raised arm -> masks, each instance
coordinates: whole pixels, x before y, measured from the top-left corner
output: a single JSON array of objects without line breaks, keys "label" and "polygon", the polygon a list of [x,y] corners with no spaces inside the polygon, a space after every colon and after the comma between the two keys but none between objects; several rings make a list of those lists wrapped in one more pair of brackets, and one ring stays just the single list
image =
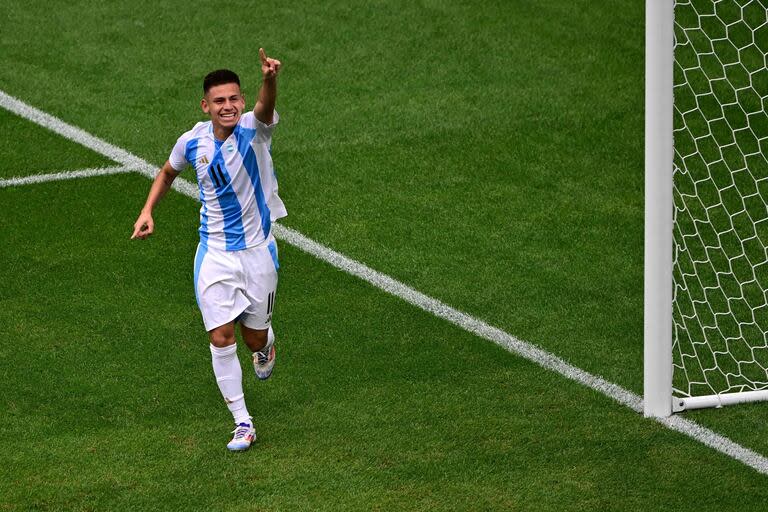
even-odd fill
[{"label": "raised arm", "polygon": [[263,78],[262,85],[260,89],[258,99],[255,105],[254,110],[255,117],[260,121],[266,124],[271,124],[273,120],[274,109],[276,100],[277,90],[276,78],[279,72],[282,63],[278,60],[267,57],[263,48],[259,48],[259,54]]},{"label": "raised arm", "polygon": [[153,233],[154,229],[154,224],[152,216],[153,209],[160,200],[170,188],[178,173],[167,160],[156,176],[148,194],[146,202],[139,216],[134,225],[134,230],[131,239],[145,239]]}]

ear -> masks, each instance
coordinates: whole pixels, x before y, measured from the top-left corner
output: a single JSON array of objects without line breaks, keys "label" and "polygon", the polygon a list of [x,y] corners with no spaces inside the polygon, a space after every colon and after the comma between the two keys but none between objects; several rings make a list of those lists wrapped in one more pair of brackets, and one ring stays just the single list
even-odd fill
[{"label": "ear", "polygon": [[201,108],[204,113],[209,114],[210,112],[208,104],[205,98],[202,98],[201,101]]}]

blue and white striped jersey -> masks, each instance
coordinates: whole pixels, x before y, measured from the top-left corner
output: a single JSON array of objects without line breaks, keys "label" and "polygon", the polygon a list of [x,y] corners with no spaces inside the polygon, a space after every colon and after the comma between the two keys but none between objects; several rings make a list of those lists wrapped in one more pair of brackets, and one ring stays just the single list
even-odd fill
[{"label": "blue and white striped jersey", "polygon": [[272,132],[279,119],[276,111],[271,126],[260,122],[252,111],[243,114],[230,137],[223,142],[215,140],[211,121],[198,123],[179,138],[170,155],[169,161],[174,170],[181,171],[189,164],[195,167],[200,191],[201,206],[200,215],[200,241],[203,246],[232,251],[258,246],[267,242],[272,222],[287,215],[285,207],[278,195],[278,186],[270,152]]}]

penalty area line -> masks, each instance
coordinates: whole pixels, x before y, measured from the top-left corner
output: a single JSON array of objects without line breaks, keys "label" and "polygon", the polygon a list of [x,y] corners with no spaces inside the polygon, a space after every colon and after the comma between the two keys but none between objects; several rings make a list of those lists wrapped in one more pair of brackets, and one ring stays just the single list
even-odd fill
[{"label": "penalty area line", "polygon": [[65,171],[54,173],[42,174],[19,177],[15,177],[4,179],[0,179],[0,188],[24,185],[48,182],[74,179],[133,172],[136,170],[126,166],[112,166],[107,167],[84,169],[72,171]]},{"label": "penalty area line", "polygon": [[[555,372],[568,379],[579,383],[604,395],[642,415],[642,397],[618,385],[583,370],[544,350],[424,294],[386,275],[376,271],[321,244],[290,228],[275,223],[274,232],[277,237],[305,252],[343,271],[362,279],[376,287],[482,338],[490,341],[544,368]],[[0,106],[51,130],[64,137],[80,144],[150,178],[154,177],[158,167],[123,149],[119,148],[61,120],[30,106],[0,90]],[[746,465],[763,474],[768,475],[768,458],[733,441],[693,421],[680,416],[673,416],[669,418],[651,418],[671,430],[678,432]],[[174,189],[199,202],[197,185],[178,177],[174,183]]]}]

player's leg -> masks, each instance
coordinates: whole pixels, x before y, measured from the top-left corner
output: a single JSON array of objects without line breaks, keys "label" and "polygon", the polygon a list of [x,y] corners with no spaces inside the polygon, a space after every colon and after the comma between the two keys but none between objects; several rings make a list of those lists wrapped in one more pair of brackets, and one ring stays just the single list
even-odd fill
[{"label": "player's leg", "polygon": [[209,337],[213,369],[217,384],[228,408],[232,414],[236,425],[233,439],[228,445],[229,450],[243,450],[248,448],[255,437],[252,421],[245,404],[242,382],[242,370],[237,354],[237,346],[235,342],[234,318],[247,307],[248,302],[236,285],[236,266],[231,256],[224,251],[210,250],[199,248],[195,263],[195,289],[198,302]]},{"label": "player's leg", "polygon": [[235,340],[234,321],[210,330],[209,335],[213,369],[219,389],[235,421],[234,437],[227,446],[229,450],[238,451],[247,449],[255,439],[255,430],[253,426],[252,419],[248,412],[245,402],[242,384],[242,370],[237,354],[237,346]]},{"label": "player's leg", "polygon": [[267,344],[269,340],[269,329],[253,329],[246,326],[241,323],[240,324],[240,331],[244,342],[252,352],[256,352],[262,350]]},{"label": "player's leg", "polygon": [[246,422],[250,420],[244,398],[242,383],[242,370],[237,354],[237,348],[235,337],[234,322],[229,322],[210,331],[209,335],[213,369],[217,384],[228,407],[233,416],[235,423]]},{"label": "player's leg", "polygon": [[278,277],[277,272],[278,268],[276,246],[273,238],[266,246],[258,247],[245,251],[241,251],[242,265],[245,271],[247,284],[246,295],[250,303],[244,312],[240,315],[241,333],[244,341],[253,353],[254,370],[259,379],[264,380],[270,377],[274,366],[275,360],[274,334],[271,327],[272,316],[274,310]]}]

